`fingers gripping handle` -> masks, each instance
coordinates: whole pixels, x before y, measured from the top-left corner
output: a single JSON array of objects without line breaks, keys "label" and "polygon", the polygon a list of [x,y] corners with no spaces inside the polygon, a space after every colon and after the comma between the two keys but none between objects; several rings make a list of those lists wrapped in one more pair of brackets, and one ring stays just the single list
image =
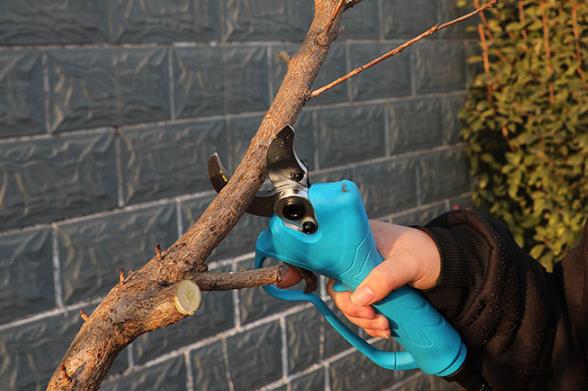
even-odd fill
[{"label": "fingers gripping handle", "polygon": [[[429,302],[419,291],[409,286],[405,286],[395,290],[386,297],[373,305],[377,311],[389,320],[392,333],[396,340],[404,349],[412,354],[417,365],[423,372],[440,376],[450,376],[459,370],[466,356],[466,348],[457,332]],[[342,281],[336,284],[336,290],[354,290],[369,274],[371,270],[383,260],[375,245],[371,235],[360,243],[357,249],[352,267],[340,276]]]},{"label": "fingers gripping handle", "polygon": [[[309,302],[313,304],[328,322],[344,339],[372,361],[378,365],[386,369],[397,370],[408,370],[417,368],[414,358],[409,352],[390,352],[379,350],[368,343],[351,330],[334,314],[323,300],[315,294],[311,293],[305,293],[300,290],[286,290],[269,285],[264,287],[264,290],[272,296],[285,301],[302,302]],[[256,269],[262,267],[265,260],[269,255],[264,254],[256,252],[255,265]]]}]

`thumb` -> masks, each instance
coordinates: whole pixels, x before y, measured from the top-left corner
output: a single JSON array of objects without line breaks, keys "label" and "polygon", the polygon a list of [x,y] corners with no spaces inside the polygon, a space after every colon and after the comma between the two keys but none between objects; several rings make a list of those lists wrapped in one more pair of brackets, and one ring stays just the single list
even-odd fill
[{"label": "thumb", "polygon": [[369,305],[381,300],[387,296],[394,290],[412,282],[416,273],[415,263],[399,261],[398,256],[394,259],[387,259],[374,268],[366,278],[351,295],[350,299],[353,304],[360,305]]}]

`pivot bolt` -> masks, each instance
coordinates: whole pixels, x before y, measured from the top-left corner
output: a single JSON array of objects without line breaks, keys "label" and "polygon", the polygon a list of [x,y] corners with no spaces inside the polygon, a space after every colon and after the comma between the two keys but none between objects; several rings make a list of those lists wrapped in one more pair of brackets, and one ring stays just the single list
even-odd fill
[{"label": "pivot bolt", "polygon": [[312,221],[307,221],[302,224],[302,229],[305,234],[313,234],[315,231],[316,233],[317,228],[316,224]]}]

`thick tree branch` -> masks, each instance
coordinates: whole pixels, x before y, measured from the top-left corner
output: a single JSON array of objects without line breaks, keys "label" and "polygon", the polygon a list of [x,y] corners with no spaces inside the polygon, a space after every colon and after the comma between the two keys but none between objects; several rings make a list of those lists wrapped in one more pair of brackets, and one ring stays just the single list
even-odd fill
[{"label": "thick tree branch", "polygon": [[[315,0],[315,16],[304,41],[295,55],[290,59],[287,73],[273,103],[264,117],[241,162],[227,185],[217,196],[198,220],[181,238],[168,249],[152,259],[140,269],[127,275],[122,281],[116,284],[89,318],[82,326],[50,380],[47,390],[97,390],[117,354],[141,334],[176,323],[186,316],[178,311],[170,298],[175,297],[175,285],[181,281],[207,271],[206,260],[210,253],[232,229],[258,190],[264,178],[266,152],[271,141],[286,124],[293,123],[304,104],[316,75],[326,56],[330,45],[335,38],[339,19],[328,29],[329,24],[338,0]],[[265,271],[254,271],[259,279]]]},{"label": "thick tree branch", "polygon": [[309,99],[317,97],[326,91],[340,84],[364,71],[401,52],[405,49],[411,46],[417,42],[441,30],[462,22],[474,16],[482,13],[487,9],[493,6],[497,0],[492,0],[475,10],[467,14],[442,24],[437,24],[415,37],[371,61],[361,66],[342,76],[330,83],[311,92],[308,98]]}]

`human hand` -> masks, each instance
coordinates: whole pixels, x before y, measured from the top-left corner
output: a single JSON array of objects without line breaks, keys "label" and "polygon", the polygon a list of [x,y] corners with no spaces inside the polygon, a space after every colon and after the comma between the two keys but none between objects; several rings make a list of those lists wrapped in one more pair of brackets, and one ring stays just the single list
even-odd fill
[{"label": "human hand", "polygon": [[[426,233],[417,229],[378,221],[369,221],[378,249],[384,258],[382,263],[372,270],[368,276],[354,292],[335,292],[333,288],[334,280],[329,280],[327,290],[337,307],[352,323],[365,330],[369,336],[389,338],[391,334],[388,319],[375,311],[371,304],[375,303],[389,295],[393,290],[408,284],[415,288],[424,290],[434,287],[439,277],[441,268],[440,257],[436,244]],[[293,285],[300,280],[301,276],[296,268],[289,267],[284,277],[278,286],[283,288]]]}]

